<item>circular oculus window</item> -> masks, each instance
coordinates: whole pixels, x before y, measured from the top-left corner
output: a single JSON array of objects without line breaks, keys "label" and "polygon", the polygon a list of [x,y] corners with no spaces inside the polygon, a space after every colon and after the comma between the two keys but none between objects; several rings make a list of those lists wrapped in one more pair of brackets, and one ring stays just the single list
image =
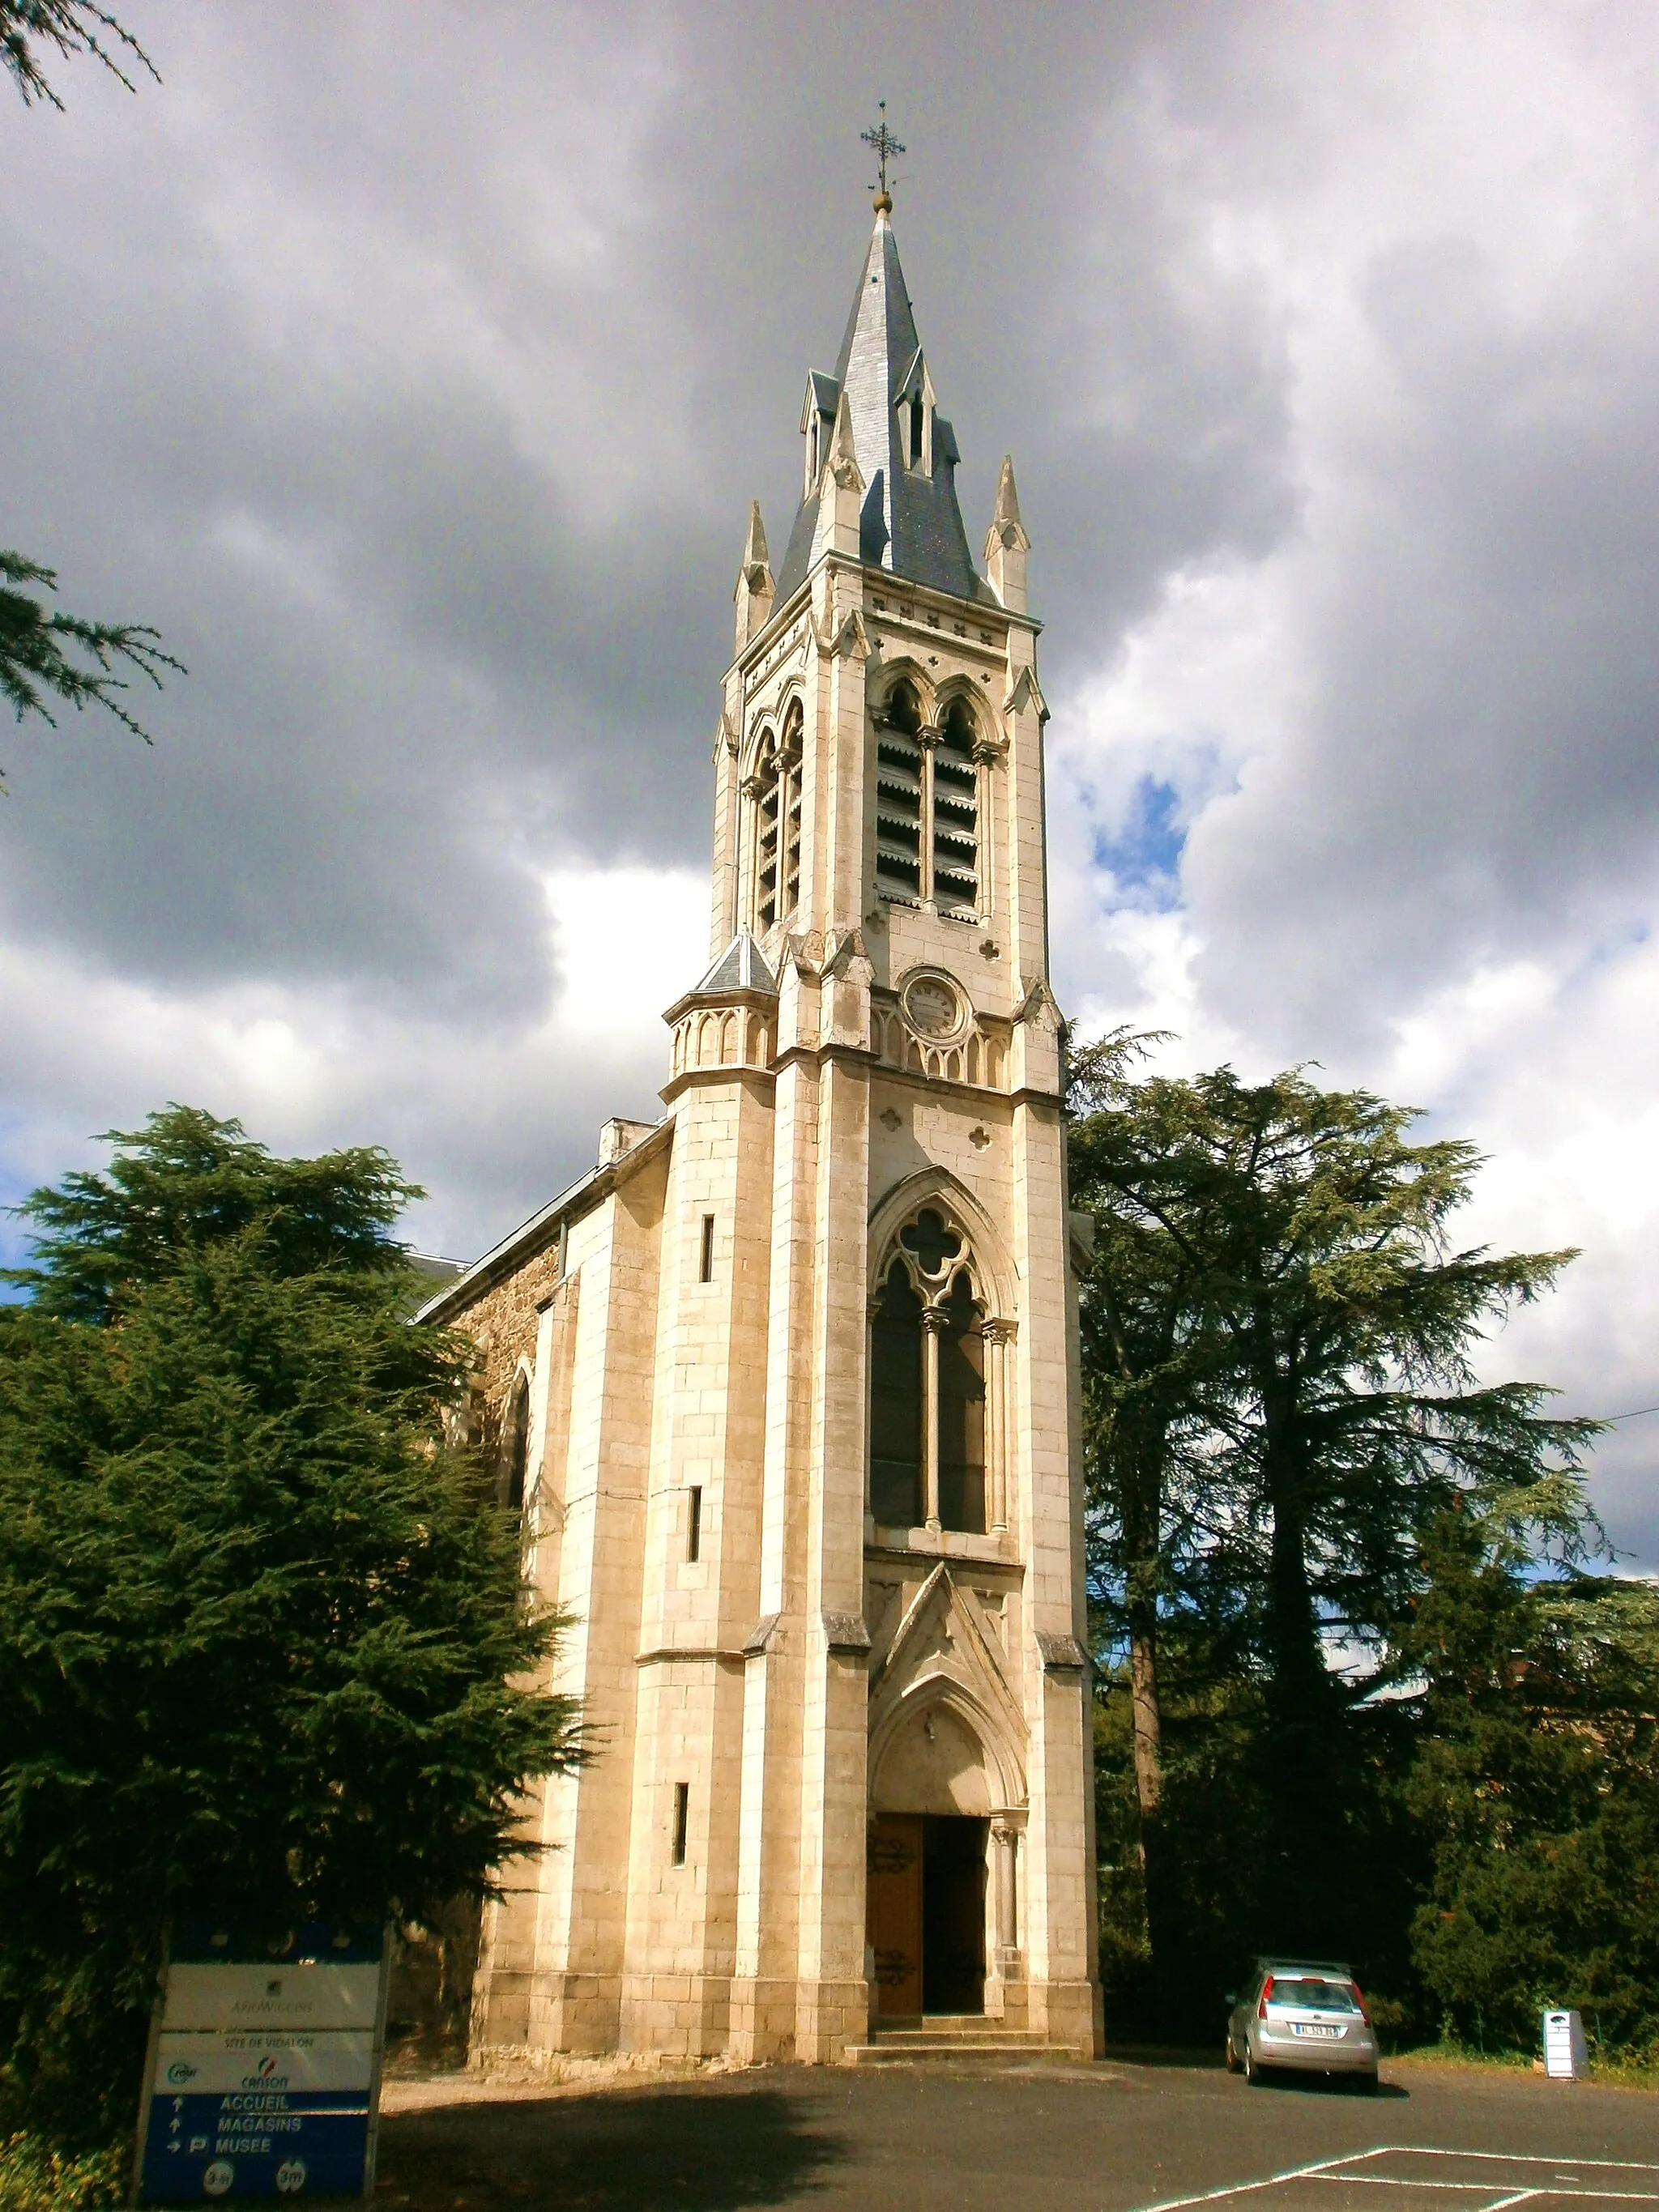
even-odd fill
[{"label": "circular oculus window", "polygon": [[951,1037],[962,1024],[961,998],[955,987],[945,978],[935,975],[923,975],[914,977],[903,989],[902,1004],[906,1019],[917,1033],[933,1041]]}]

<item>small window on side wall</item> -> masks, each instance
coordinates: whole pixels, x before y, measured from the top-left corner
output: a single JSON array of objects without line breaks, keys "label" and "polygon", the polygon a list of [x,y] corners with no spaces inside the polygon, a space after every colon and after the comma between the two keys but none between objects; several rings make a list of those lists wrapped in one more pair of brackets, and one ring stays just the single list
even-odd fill
[{"label": "small window on side wall", "polygon": [[529,1389],[527,1377],[521,1374],[516,1382],[508,1406],[502,1441],[503,1448],[505,1502],[510,1510],[521,1512],[524,1507],[527,1468],[529,1432]]}]

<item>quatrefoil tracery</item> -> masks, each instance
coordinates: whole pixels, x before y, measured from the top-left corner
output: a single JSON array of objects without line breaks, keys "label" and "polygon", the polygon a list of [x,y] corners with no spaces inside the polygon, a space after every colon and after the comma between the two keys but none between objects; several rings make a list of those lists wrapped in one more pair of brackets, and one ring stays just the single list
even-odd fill
[{"label": "quatrefoil tracery", "polygon": [[[904,1271],[921,1301],[923,1327],[938,1327],[964,1290],[979,1323],[990,1326],[989,1310],[981,1289],[978,1266],[968,1237],[937,1208],[924,1207],[892,1238],[878,1280],[886,1283],[896,1263]],[[879,1294],[871,1310],[875,1313],[879,1304]]]},{"label": "quatrefoil tracery", "polygon": [[959,1234],[947,1226],[941,1214],[928,1207],[901,1232],[899,1243],[912,1257],[922,1276],[930,1282],[939,1282],[950,1264],[962,1254],[964,1242]]}]

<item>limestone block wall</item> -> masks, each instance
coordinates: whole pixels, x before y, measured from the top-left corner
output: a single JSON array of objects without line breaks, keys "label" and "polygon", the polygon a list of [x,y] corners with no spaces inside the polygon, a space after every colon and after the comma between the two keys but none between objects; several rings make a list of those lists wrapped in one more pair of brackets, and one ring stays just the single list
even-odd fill
[{"label": "limestone block wall", "polygon": [[680,1096],[664,1218],[662,1287],[658,1308],[651,1471],[637,1662],[639,1703],[634,1766],[627,1950],[620,2031],[623,2048],[708,2054],[724,2049],[730,2026],[731,1983],[735,1962],[743,1723],[743,1643],[758,1613],[761,1501],[765,1431],[765,1332],[770,1259],[771,1106],[769,1078],[705,1079]]}]

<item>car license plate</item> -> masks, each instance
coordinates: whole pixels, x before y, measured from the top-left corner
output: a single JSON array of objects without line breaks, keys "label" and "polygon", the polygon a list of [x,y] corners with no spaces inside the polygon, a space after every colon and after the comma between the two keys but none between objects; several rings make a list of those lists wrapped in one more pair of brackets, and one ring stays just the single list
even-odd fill
[{"label": "car license plate", "polygon": [[1297,2036],[1326,2039],[1334,2039],[1340,2037],[1341,2030],[1334,2026],[1308,2023],[1292,2023],[1292,2033]]}]

